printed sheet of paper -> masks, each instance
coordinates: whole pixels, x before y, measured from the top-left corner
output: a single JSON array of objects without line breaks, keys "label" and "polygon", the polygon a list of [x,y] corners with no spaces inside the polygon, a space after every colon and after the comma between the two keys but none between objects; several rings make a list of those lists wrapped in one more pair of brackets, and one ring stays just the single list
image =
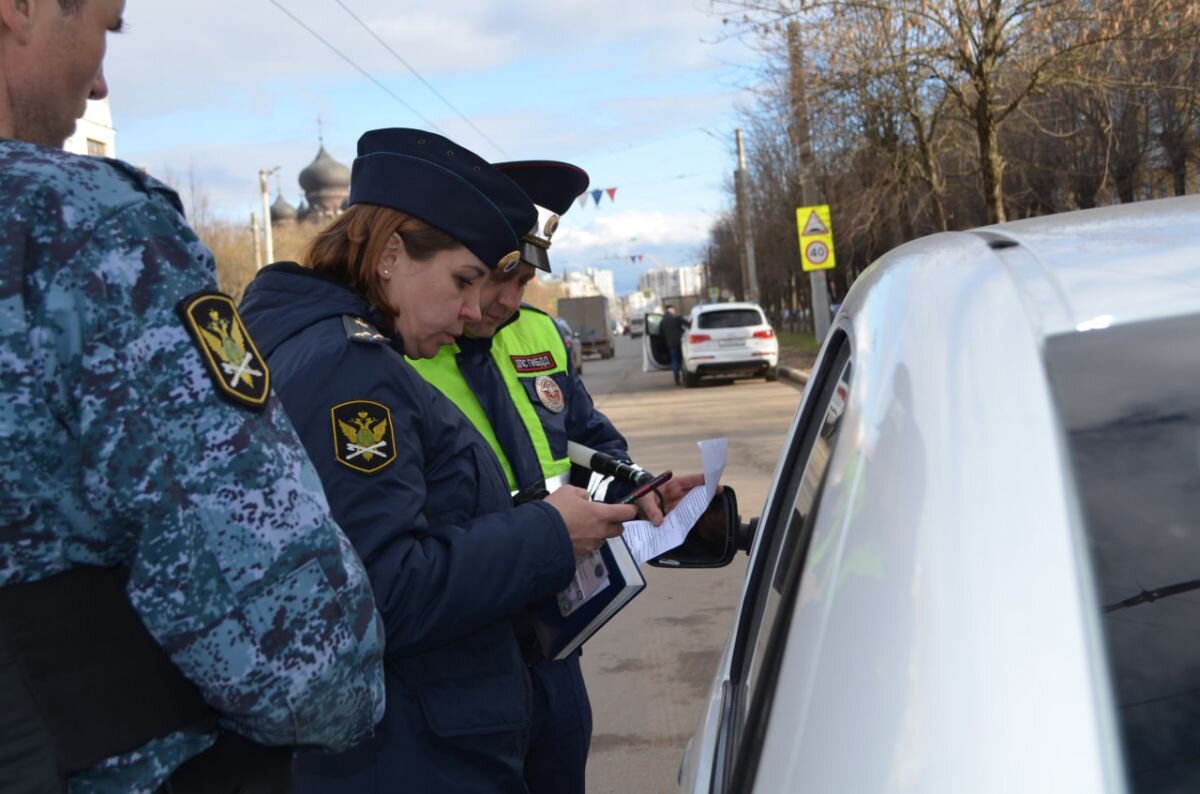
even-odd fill
[{"label": "printed sheet of paper", "polygon": [[707,508],[715,494],[726,463],[728,443],[726,437],[698,442],[701,454],[705,479],[702,487],[693,488],[665,518],[659,527],[655,527],[648,521],[640,520],[625,522],[623,536],[638,566],[659,555],[682,544],[688,533]]}]

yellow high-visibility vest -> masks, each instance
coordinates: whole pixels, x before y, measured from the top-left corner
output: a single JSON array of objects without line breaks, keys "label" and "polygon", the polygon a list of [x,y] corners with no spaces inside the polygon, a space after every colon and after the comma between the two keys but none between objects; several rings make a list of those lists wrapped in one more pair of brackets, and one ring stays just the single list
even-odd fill
[{"label": "yellow high-visibility vest", "polygon": [[[559,330],[553,319],[538,310],[523,306],[517,319],[500,329],[492,340],[491,355],[506,385],[508,394],[530,437],[544,478],[548,484],[560,484],[566,480],[571,465],[563,448],[561,457],[556,456],[537,408],[538,391],[535,385],[537,377],[546,376],[561,385],[570,364]],[[500,462],[512,490],[518,487],[511,465],[493,429],[485,410],[459,369],[457,357],[462,350],[455,344],[442,347],[433,359],[408,359],[421,376],[457,405],[492,448]],[[564,392],[562,414],[566,411]]]}]

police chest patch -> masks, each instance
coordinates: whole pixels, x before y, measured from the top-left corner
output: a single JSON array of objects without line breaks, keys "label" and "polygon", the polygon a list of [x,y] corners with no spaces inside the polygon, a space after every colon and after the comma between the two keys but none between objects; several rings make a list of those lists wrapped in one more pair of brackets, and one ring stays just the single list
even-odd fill
[{"label": "police chest patch", "polygon": [[565,399],[562,391],[554,379],[546,375],[539,375],[535,380],[534,385],[535,391],[543,406],[554,413],[561,413],[565,407]]},{"label": "police chest patch", "polygon": [[557,365],[551,351],[544,352],[523,356],[509,356],[518,373],[530,373],[541,372],[555,369]]},{"label": "police chest patch", "polygon": [[390,465],[395,459],[396,452],[390,412],[387,406],[372,401],[356,400],[335,405],[331,410],[335,457],[341,464],[363,473],[374,473]]},{"label": "police chest patch", "polygon": [[270,375],[268,367],[246,329],[231,298],[218,292],[202,292],[190,295],[176,304],[176,309],[200,351],[201,358],[220,395],[227,400],[241,406],[261,411],[270,396]]}]

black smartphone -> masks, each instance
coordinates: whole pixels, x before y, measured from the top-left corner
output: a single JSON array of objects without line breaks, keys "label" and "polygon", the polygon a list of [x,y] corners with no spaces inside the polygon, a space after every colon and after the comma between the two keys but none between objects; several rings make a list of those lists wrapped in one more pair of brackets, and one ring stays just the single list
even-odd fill
[{"label": "black smartphone", "polygon": [[670,480],[673,475],[672,471],[668,470],[639,486],[630,494],[619,502],[619,504],[630,504]]}]

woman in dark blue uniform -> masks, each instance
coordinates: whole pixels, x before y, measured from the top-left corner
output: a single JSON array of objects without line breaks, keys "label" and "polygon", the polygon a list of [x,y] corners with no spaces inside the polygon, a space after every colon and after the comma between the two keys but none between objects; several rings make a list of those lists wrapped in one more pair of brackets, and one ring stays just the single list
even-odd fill
[{"label": "woman in dark blue uniform", "polygon": [[533,692],[514,623],[528,606],[568,586],[576,558],[621,531],[620,522],[634,518],[634,507],[591,503],[581,489],[563,488],[547,499],[513,508],[504,474],[489,447],[458,410],[404,363],[402,354],[429,358],[479,316],[478,295],[488,270],[518,262],[518,235],[534,225],[537,213],[520,189],[484,161],[442,137],[418,130],[374,130],[360,138],[348,209],[313,241],[303,266],[283,262],[264,269],[247,290],[241,313],[272,368],[274,386],[317,468],[335,517],[365,562],[386,629],[387,709],[374,739],[344,754],[303,756],[297,765],[299,792],[526,792],[523,776]]}]

